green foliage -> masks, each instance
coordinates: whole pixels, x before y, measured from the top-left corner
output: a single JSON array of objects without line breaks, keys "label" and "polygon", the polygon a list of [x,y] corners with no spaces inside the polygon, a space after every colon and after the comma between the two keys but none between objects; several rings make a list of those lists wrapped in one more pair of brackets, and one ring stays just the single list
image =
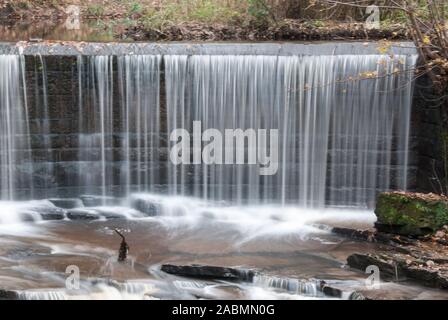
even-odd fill
[{"label": "green foliage", "polygon": [[256,23],[261,24],[265,24],[269,22],[272,16],[272,12],[270,7],[266,0],[247,0],[248,4],[247,13],[254,19]]},{"label": "green foliage", "polygon": [[400,226],[402,234],[417,235],[421,235],[425,233],[429,230],[434,232],[443,225],[448,223],[448,203],[444,201],[420,199],[402,194],[396,193],[384,193],[379,195],[375,211],[378,218],[378,222],[395,226]]},{"label": "green foliage", "polygon": [[143,8],[141,4],[137,2],[131,2],[129,6],[127,11],[127,15],[130,16],[134,15],[135,14],[141,14],[143,12]]},{"label": "green foliage", "polygon": [[27,10],[31,9],[32,5],[32,2],[28,0],[19,0],[17,1],[13,1],[9,2],[9,4],[13,9],[14,10]]},{"label": "green foliage", "polygon": [[199,5],[195,6],[195,7],[188,16],[193,20],[203,22],[215,22],[213,21],[221,22],[228,21],[237,16],[238,12],[234,11],[227,7],[222,5],[215,1],[206,0],[204,1],[199,1]]},{"label": "green foliage", "polygon": [[105,11],[103,6],[101,5],[96,4],[92,4],[87,7],[87,14],[91,16],[100,17],[104,15]]}]

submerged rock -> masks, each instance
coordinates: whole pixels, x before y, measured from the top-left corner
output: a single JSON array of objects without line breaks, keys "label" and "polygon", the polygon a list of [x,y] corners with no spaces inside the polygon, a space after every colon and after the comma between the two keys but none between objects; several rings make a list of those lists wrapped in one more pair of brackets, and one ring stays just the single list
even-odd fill
[{"label": "submerged rock", "polygon": [[80,198],[82,202],[85,207],[96,207],[104,205],[119,205],[121,201],[121,200],[117,198],[104,196],[88,195],[81,195]]},{"label": "submerged rock", "polygon": [[65,211],[58,211],[60,212],[52,211],[54,212],[42,213],[41,216],[43,220],[61,220],[65,219]]},{"label": "submerged rock", "polygon": [[100,217],[98,214],[90,212],[91,211],[80,209],[76,210],[72,210],[68,211],[67,216],[68,219],[73,220],[96,220],[100,218]]},{"label": "submerged rock", "polygon": [[36,210],[34,211],[39,213],[42,220],[61,220],[65,219],[67,211],[64,209],[56,207],[43,207],[41,208],[37,208],[33,210]]},{"label": "submerged rock", "polygon": [[379,194],[377,201],[375,212],[378,218],[376,225],[378,231],[410,236],[420,236],[435,233],[439,228],[448,223],[448,197],[431,194],[427,194],[396,192],[387,192]]},{"label": "submerged rock", "polygon": [[81,200],[77,198],[72,198],[74,199],[49,199],[49,201],[57,207],[65,209],[71,209],[84,206]]},{"label": "submerged rock", "polygon": [[148,216],[155,216],[159,215],[160,209],[160,205],[155,202],[150,200],[138,198],[132,198],[130,203],[131,207],[132,208],[139,211]]}]

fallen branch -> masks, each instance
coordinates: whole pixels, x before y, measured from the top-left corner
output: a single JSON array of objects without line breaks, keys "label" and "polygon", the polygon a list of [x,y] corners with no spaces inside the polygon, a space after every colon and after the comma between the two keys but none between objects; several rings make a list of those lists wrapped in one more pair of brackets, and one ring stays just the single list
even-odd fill
[{"label": "fallen branch", "polygon": [[122,238],[122,239],[119,250],[118,258],[118,262],[122,262],[126,261],[129,250],[129,247],[127,243],[123,234],[121,233],[116,229],[113,230]]}]

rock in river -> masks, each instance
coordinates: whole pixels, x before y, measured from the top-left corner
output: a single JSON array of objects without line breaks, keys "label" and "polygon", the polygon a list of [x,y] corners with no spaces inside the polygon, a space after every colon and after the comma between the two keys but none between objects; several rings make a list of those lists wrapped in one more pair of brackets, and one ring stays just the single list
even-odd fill
[{"label": "rock in river", "polygon": [[199,278],[220,279],[245,281],[252,282],[255,272],[251,270],[216,266],[194,265],[177,265],[165,264],[161,266],[161,270],[167,273],[183,276]]}]

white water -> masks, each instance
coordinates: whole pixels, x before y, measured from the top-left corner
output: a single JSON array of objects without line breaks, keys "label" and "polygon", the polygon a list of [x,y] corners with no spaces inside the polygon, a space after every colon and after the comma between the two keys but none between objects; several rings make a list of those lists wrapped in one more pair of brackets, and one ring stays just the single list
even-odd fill
[{"label": "white water", "polygon": [[22,223],[25,221],[31,221],[38,222],[42,220],[42,214],[57,210],[61,210],[48,201],[44,200],[36,200],[32,201],[24,201],[20,202],[16,201],[0,201],[0,235],[27,236],[44,236],[45,234],[37,225]]},{"label": "white water", "polygon": [[45,59],[40,54],[37,62],[36,60],[34,71],[35,73],[35,103],[36,113],[40,115],[40,118],[37,124],[39,132],[42,138],[42,144],[41,148],[37,150],[41,152],[46,160],[46,161],[42,163],[41,168],[37,168],[37,175],[41,176],[41,182],[39,182],[39,187],[45,191],[41,194],[48,196],[47,193],[52,186],[54,171],[54,164],[52,160],[53,156],[52,152],[50,120],[48,97],[48,84],[47,67]]},{"label": "white water", "polygon": [[158,163],[160,142],[159,136],[160,132],[160,74],[161,56],[125,56],[118,58],[119,81],[122,99],[121,110],[121,117],[122,147],[123,153],[120,174],[120,185],[125,186],[126,195],[131,194],[131,186],[135,184],[137,191],[147,191],[152,184],[160,183],[159,174],[159,168],[150,166]]},{"label": "white water", "polygon": [[[111,169],[106,165],[107,161],[111,159],[112,148],[113,118],[112,108],[113,98],[113,83],[115,76],[113,70],[113,61],[111,57],[105,56],[91,57],[84,66],[83,63],[83,57],[78,58],[79,85],[80,89],[79,94],[79,106],[78,171],[79,184],[86,187],[86,192],[96,192],[99,188],[101,196],[106,196],[108,190],[108,186],[112,185],[111,174]],[[85,72],[89,75],[84,83],[83,75]],[[85,173],[90,171],[90,175]]]},{"label": "white water", "polygon": [[370,226],[375,222],[376,218],[372,211],[353,208],[332,208],[320,209],[302,208],[295,206],[261,205],[243,206],[234,206],[221,202],[215,202],[179,196],[162,196],[154,194],[133,194],[129,200],[132,205],[138,209],[148,211],[140,208],[148,208],[150,212],[157,213],[155,219],[169,229],[173,229],[198,228],[209,225],[221,226],[223,228],[237,230],[242,236],[236,245],[258,238],[281,237],[290,235],[304,239],[308,238],[309,236],[329,232],[322,228],[321,224],[329,225],[346,224]]},{"label": "white water", "polygon": [[[377,191],[386,190],[392,187],[390,178],[394,176],[397,182],[393,187],[405,190],[407,186],[408,142],[412,92],[410,81],[413,75],[412,71],[393,74],[397,70],[411,70],[415,64],[416,57],[398,56],[362,55],[286,57],[266,56],[165,56],[167,103],[168,133],[177,128],[186,128],[191,134],[193,120],[202,121],[202,130],[213,128],[220,130],[240,128],[244,130],[249,128],[280,129],[280,166],[278,175],[261,177],[257,166],[219,165],[170,166],[168,173],[171,194],[190,194],[207,199],[229,199],[240,203],[269,202],[294,203],[302,207],[323,207],[326,203],[361,206],[372,205]],[[359,81],[355,80],[367,72],[377,72],[378,77]],[[395,141],[397,153],[391,149]],[[397,159],[392,163],[394,153]]]}]

